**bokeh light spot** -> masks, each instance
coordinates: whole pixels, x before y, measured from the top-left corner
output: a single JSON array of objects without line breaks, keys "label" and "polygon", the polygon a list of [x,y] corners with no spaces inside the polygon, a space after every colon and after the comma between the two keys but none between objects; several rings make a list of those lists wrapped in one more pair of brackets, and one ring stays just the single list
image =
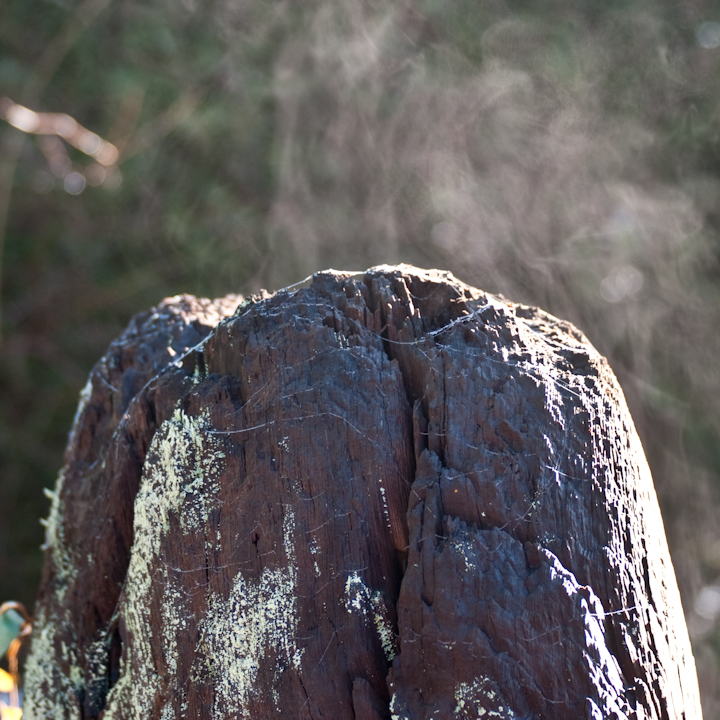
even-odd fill
[{"label": "bokeh light spot", "polygon": [[636,214],[630,207],[618,207],[613,212],[606,226],[606,232],[610,235],[626,235],[635,231],[638,221]]},{"label": "bokeh light spot", "polygon": [[627,265],[616,269],[603,279],[600,285],[600,293],[605,301],[612,303],[617,303],[638,293],[642,287],[644,282],[643,274],[636,268],[630,265]]},{"label": "bokeh light spot", "polygon": [[6,119],[10,124],[24,132],[33,132],[38,128],[40,121],[38,114],[29,109],[19,105],[12,105],[6,113]]},{"label": "bokeh light spot", "polygon": [[79,195],[84,190],[86,183],[85,179],[82,174],[75,172],[71,172],[64,178],[63,185],[65,190],[72,195]]},{"label": "bokeh light spot", "polygon": [[77,122],[71,117],[65,114],[59,114],[55,117],[54,126],[55,132],[59,135],[66,138],[70,138],[77,132],[78,126]]},{"label": "bokeh light spot", "polygon": [[90,132],[84,132],[80,137],[78,143],[80,149],[88,155],[94,155],[101,149],[102,141],[100,137],[94,133]]},{"label": "bokeh light spot", "polygon": [[461,240],[459,230],[454,224],[446,221],[441,221],[433,226],[431,232],[432,239],[435,245],[445,250],[451,250],[455,248],[459,245]]},{"label": "bokeh light spot", "polygon": [[702,617],[714,621],[720,613],[720,587],[713,585],[709,585],[702,588],[695,599],[694,608],[695,612]]},{"label": "bokeh light spot", "polygon": [[714,49],[720,46],[720,24],[712,21],[707,21],[699,25],[696,29],[696,37],[700,45],[707,49]]}]

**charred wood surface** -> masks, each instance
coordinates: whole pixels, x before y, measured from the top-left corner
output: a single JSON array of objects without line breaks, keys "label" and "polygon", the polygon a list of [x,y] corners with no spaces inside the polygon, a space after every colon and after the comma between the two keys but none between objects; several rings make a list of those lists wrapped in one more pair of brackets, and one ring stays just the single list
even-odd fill
[{"label": "charred wood surface", "polygon": [[303,286],[245,299],[233,296],[212,302],[183,295],[135,318],[94,369],[80,403],[47,523],[46,558],[26,676],[25,715],[28,720],[299,718],[310,720],[443,720],[453,718],[567,720],[611,718],[700,719],[695,669],[650,473],[620,389],[606,363],[576,328],[534,308],[514,304],[464,285],[448,274],[401,266],[376,268],[360,274],[319,273]]}]

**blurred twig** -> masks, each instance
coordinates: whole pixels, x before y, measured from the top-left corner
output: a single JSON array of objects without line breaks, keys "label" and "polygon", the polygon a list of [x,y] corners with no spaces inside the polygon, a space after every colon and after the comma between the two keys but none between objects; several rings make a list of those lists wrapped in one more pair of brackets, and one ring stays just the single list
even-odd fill
[{"label": "blurred twig", "polygon": [[114,165],[117,161],[119,155],[118,150],[115,146],[84,127],[67,114],[59,113],[45,113],[37,112],[18,104],[7,98],[0,98],[0,116],[10,124],[26,133],[41,135],[61,137],[73,146],[93,158],[99,163],[107,167]]}]

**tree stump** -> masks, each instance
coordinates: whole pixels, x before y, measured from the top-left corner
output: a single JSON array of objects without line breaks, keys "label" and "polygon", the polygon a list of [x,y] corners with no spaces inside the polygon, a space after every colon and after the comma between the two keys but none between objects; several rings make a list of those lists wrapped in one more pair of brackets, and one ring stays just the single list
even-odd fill
[{"label": "tree stump", "polygon": [[401,266],[375,268],[359,275],[326,271],[297,287],[249,298],[229,297],[215,302],[180,296],[135,319],[93,370],[80,404],[47,523],[46,557],[26,675],[25,719],[71,719],[288,718],[348,720],[443,720],[453,718],[560,720],[627,718],[667,720],[701,718],[695,669],[650,473],[619,386],[607,365],[577,329],[535,308],[518,305],[468,287],[447,274]]}]

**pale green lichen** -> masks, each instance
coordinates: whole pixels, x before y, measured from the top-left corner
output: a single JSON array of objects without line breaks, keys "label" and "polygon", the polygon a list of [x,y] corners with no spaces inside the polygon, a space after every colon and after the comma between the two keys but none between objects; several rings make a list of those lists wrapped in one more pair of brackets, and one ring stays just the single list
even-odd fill
[{"label": "pale green lichen", "polygon": [[391,720],[411,720],[405,715],[401,716],[398,712],[397,707],[397,694],[393,693],[390,700],[389,706],[389,710],[391,714]]},{"label": "pale green lichen", "polygon": [[[45,488],[45,494],[51,502],[48,518],[40,521],[45,528],[45,541],[42,548],[51,555],[55,570],[55,591],[59,606],[62,605],[67,587],[73,581],[77,574],[77,569],[65,542],[63,525],[64,505],[62,494],[65,478],[64,469],[58,475],[54,491]],[[69,444],[72,444],[83,413],[90,399],[92,391],[92,378],[90,378],[80,393],[78,405],[69,438]]]},{"label": "pale green lichen", "polygon": [[228,600],[217,597],[211,599],[205,618],[200,622],[200,640],[197,651],[203,656],[201,667],[215,681],[215,698],[212,710],[212,718],[223,719],[231,715],[249,719],[247,706],[252,697],[258,694],[258,673],[263,662],[274,662],[275,685],[283,672],[290,667],[300,670],[303,649],[297,646],[297,569],[294,538],[295,528],[294,514],[291,508],[286,508],[283,526],[283,542],[287,563],[284,567],[264,570],[257,582],[248,581],[240,573],[236,578]]},{"label": "pale green lichen", "polygon": [[[175,578],[175,571],[164,562],[160,555],[162,541],[170,528],[171,518],[177,519],[183,533],[200,531],[207,525],[209,511],[217,505],[221,462],[224,457],[218,442],[210,433],[212,427],[207,416],[191,417],[178,408],[172,417],[159,428],[150,446],[140,487],[134,505],[134,539],[124,595],[121,600],[120,610],[133,641],[128,647],[128,656],[121,661],[119,679],[108,695],[104,719],[109,720],[126,716],[130,708],[135,715],[141,717],[150,715],[160,688],[160,679],[153,661],[151,646],[159,646],[170,673],[176,670],[177,637],[186,631],[186,616],[185,599]],[[150,635],[150,628],[157,625],[157,618],[151,623],[151,601],[154,589],[159,583],[162,588],[161,622],[160,637],[153,639]],[[162,717],[168,720],[173,717],[172,708],[164,708]]]},{"label": "pale green lichen", "polygon": [[75,656],[64,643],[60,649],[64,659],[70,666],[70,678],[60,672],[55,651],[55,638],[58,631],[58,622],[50,621],[42,611],[35,621],[33,630],[32,649],[25,666],[25,692],[23,700],[23,720],[80,720],[81,715],[77,697],[77,689],[83,685],[82,673],[78,671]]},{"label": "pale green lichen", "polygon": [[494,688],[496,684],[486,677],[479,677],[468,683],[461,683],[456,687],[455,696],[456,706],[454,710],[454,717],[470,720],[480,719],[485,720],[513,720],[516,716],[510,708],[502,704],[497,692]]},{"label": "pale green lichen", "polygon": [[381,592],[377,591],[371,592],[357,573],[351,573],[346,580],[344,603],[346,610],[350,613],[360,613],[367,620],[371,620],[377,633],[382,649],[387,659],[390,663],[397,653],[397,640],[392,622]]},{"label": "pale green lichen", "polygon": [[[477,551],[476,545],[468,534],[458,534],[451,538],[449,544],[455,554],[461,556],[463,559],[465,567],[464,571],[478,573],[478,569],[476,553]],[[481,513],[481,516],[485,517],[485,513]]]},{"label": "pale green lichen", "polygon": [[84,675],[82,669],[76,665],[72,665],[70,668],[69,677],[71,682],[76,689],[81,689],[84,684]]},{"label": "pale green lichen", "polygon": [[[224,457],[207,417],[190,418],[179,408],[170,420],[163,424],[153,440],[135,505],[135,540],[132,550],[125,595],[120,608],[133,641],[121,663],[119,680],[109,694],[104,719],[109,720],[127,716],[130,710],[137,717],[149,716],[161,690],[159,677],[152,659],[151,644],[160,649],[165,662],[164,673],[171,678],[177,670],[176,663],[178,638],[188,633],[186,599],[174,570],[163,563],[160,557],[162,539],[175,521],[186,534],[201,531],[207,526],[209,511],[216,506],[220,471]],[[226,717],[228,711],[245,718],[248,701],[254,693],[260,663],[264,660],[274,662],[276,675],[291,666],[299,670],[303,650],[297,647],[297,570],[294,540],[294,514],[288,508],[283,525],[283,543],[287,564],[277,569],[266,568],[256,584],[237,575],[229,598],[210,597],[205,617],[200,621],[195,672],[215,683],[215,703],[212,711],[213,717]],[[162,588],[160,637],[149,637],[151,596],[159,582]],[[176,708],[169,702],[161,709],[161,720],[174,720]]]},{"label": "pale green lichen", "polygon": [[321,577],[321,571],[319,565],[315,556],[320,552],[315,538],[312,538],[309,542],[309,550],[311,554],[314,568],[314,572],[316,577]]},{"label": "pale green lichen", "polygon": [[46,528],[44,548],[51,555],[55,570],[55,591],[58,603],[62,604],[68,585],[73,581],[77,574],[77,569],[65,542],[63,521],[64,511],[64,502],[62,498],[62,492],[65,478],[63,469],[59,474],[54,492],[45,494],[51,499],[50,511],[47,520],[40,521]]},{"label": "pale green lichen", "polygon": [[379,483],[379,489],[381,494],[381,498],[383,507],[383,513],[385,517],[386,521],[386,525],[388,529],[392,531],[392,525],[390,519],[389,511],[385,488],[382,483],[384,483],[381,476],[378,481]]}]

